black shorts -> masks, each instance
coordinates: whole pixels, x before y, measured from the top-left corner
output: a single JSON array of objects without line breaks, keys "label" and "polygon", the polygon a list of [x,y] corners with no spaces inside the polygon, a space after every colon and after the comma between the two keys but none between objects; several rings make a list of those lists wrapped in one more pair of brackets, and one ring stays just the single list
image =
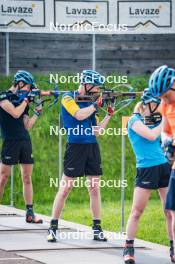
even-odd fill
[{"label": "black shorts", "polygon": [[146,189],[156,189],[168,187],[171,171],[171,167],[169,163],[165,163],[163,164],[146,168],[137,168],[137,173],[135,181],[135,185],[136,187],[140,187]]},{"label": "black shorts", "polygon": [[167,196],[166,201],[165,207],[168,211],[169,210],[175,211],[175,170],[173,169],[171,173],[171,175],[169,183]]},{"label": "black shorts", "polygon": [[92,176],[98,176],[102,175],[101,160],[100,151],[99,147],[97,143],[91,144],[73,144],[67,143],[66,148],[64,159],[64,174],[69,177],[80,177],[85,175]]},{"label": "black shorts", "polygon": [[18,140],[12,139],[14,140],[6,140],[3,142],[1,156],[2,163],[6,165],[14,165],[19,163],[22,164],[33,164],[34,162],[33,156],[32,153],[32,145],[30,140]]}]

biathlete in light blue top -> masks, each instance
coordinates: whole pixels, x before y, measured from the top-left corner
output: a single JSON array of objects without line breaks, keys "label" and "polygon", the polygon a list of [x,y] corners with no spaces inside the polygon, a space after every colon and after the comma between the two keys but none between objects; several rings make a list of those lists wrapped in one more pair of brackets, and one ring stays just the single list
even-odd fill
[{"label": "biathlete in light blue top", "polygon": [[[137,232],[139,220],[145,208],[150,197],[151,191],[154,189],[158,190],[161,201],[164,208],[170,175],[171,171],[171,167],[164,156],[163,151],[161,148],[160,137],[162,127],[161,114],[157,111],[160,103],[160,99],[153,97],[149,90],[146,88],[141,98],[141,102],[137,103],[133,114],[128,123],[128,134],[136,159],[136,165],[137,173],[136,175],[132,209],[127,223],[126,234],[126,242],[123,253],[124,261],[126,263],[135,263],[134,252],[134,241]],[[168,234],[170,242],[170,246],[171,248],[173,238],[171,224],[171,219],[169,211],[164,211],[166,219]]]},{"label": "biathlete in light blue top", "polygon": [[[133,114],[128,123],[128,136],[132,146],[134,153],[136,157],[136,167],[139,168],[146,168],[162,164],[167,163],[167,160],[164,155],[163,151],[161,147],[160,141],[161,139],[159,135],[157,138],[150,138],[154,140],[149,139],[144,137],[144,136],[139,134],[134,130],[133,126],[137,126],[140,124],[141,127],[144,126],[144,120],[140,113],[136,114]],[[150,132],[154,133],[154,128],[156,128],[158,124],[154,124],[152,125],[148,125],[148,129],[153,129]]]}]

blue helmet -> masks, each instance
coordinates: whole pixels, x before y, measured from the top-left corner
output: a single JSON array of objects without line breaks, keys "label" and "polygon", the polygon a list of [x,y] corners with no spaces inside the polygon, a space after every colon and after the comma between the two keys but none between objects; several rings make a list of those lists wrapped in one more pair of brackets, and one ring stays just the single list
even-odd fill
[{"label": "blue helmet", "polygon": [[85,70],[81,73],[80,82],[82,84],[91,84],[95,86],[102,86],[104,84],[105,80],[105,79],[102,75],[97,72],[93,70]]},{"label": "blue helmet", "polygon": [[19,70],[14,76],[14,84],[16,84],[20,81],[22,81],[26,84],[30,84],[31,85],[31,89],[36,88],[36,84],[33,75],[28,72],[23,70]]},{"label": "blue helmet", "polygon": [[155,70],[151,76],[149,80],[149,89],[150,89],[153,96],[158,97],[162,95],[162,94],[166,92],[172,87],[173,83],[175,80],[175,70],[171,68],[167,68],[169,67],[167,65],[163,65]]},{"label": "blue helmet", "polygon": [[147,104],[152,103],[152,102],[157,104],[158,105],[160,104],[161,100],[162,99],[153,96],[149,88],[146,88],[144,91],[142,96],[141,97],[142,102],[146,105]]}]

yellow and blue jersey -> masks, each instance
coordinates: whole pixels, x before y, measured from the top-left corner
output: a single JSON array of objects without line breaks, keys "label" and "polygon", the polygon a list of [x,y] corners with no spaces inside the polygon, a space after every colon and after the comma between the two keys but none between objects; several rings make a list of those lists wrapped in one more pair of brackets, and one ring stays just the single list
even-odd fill
[{"label": "yellow and blue jersey", "polygon": [[74,117],[77,111],[80,109],[90,106],[93,103],[89,102],[75,102],[74,97],[75,96],[79,95],[78,91],[76,92],[66,92],[63,96],[61,102],[61,113],[62,117],[63,125],[67,132],[68,139],[68,143],[85,144],[96,143],[97,141],[92,129],[93,126],[97,126],[98,120],[97,113],[93,113],[91,116],[84,120],[79,121]]}]

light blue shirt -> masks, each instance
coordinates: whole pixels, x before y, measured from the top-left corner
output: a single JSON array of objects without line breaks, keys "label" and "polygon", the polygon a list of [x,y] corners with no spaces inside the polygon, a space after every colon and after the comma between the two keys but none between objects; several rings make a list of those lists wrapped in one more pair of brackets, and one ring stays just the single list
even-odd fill
[{"label": "light blue shirt", "polygon": [[[128,122],[128,136],[132,146],[134,153],[136,157],[136,167],[139,168],[145,168],[163,164],[167,162],[167,160],[164,155],[160,142],[160,137],[153,141],[147,139],[137,134],[132,128],[133,123],[139,120],[143,122],[142,117],[138,114],[134,114],[130,119]],[[156,126],[149,126],[149,128],[153,128]]]}]

